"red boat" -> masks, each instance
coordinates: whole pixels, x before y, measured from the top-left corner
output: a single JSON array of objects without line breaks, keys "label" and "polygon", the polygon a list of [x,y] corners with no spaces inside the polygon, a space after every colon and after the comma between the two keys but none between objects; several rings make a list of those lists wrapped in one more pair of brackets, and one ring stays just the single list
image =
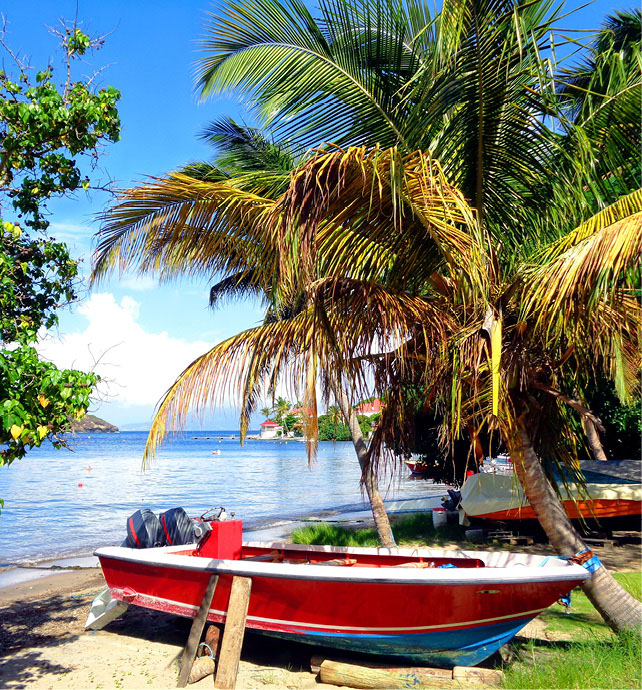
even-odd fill
[{"label": "red boat", "polygon": [[424,462],[420,461],[405,460],[404,463],[410,471],[412,475],[421,476],[427,474],[430,468],[429,465]]},{"label": "red boat", "polygon": [[241,521],[211,522],[212,531],[201,545],[138,549],[107,547],[96,550],[110,591],[96,601],[86,627],[102,628],[100,612],[113,607],[107,622],[130,604],[193,618],[212,574],[220,575],[207,620],[225,622],[232,578],[238,575],[253,579],[246,626],[256,631],[296,641],[447,666],[478,664],[513,637],[523,626],[589,576],[585,569],[561,559],[514,553],[314,546],[275,543],[241,542]]}]

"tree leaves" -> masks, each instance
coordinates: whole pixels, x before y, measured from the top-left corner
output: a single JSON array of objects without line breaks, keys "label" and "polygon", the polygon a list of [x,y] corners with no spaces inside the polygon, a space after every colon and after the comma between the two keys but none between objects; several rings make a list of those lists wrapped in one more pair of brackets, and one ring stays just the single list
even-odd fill
[{"label": "tree leaves", "polygon": [[[36,238],[29,236],[17,223],[0,221],[0,465],[10,463],[49,438],[56,448],[65,443],[61,435],[70,429],[72,418],[78,419],[85,414],[90,402],[90,395],[98,380],[96,374],[57,368],[54,364],[41,360],[33,344],[37,339],[39,330],[51,328],[57,323],[57,308],[75,298],[77,267],[64,244],[55,242],[44,234]],[[81,178],[77,157],[85,154],[96,160],[101,143],[118,140],[120,127],[116,104],[121,94],[111,86],[95,91],[91,79],[55,84],[52,67],[37,71],[32,83],[30,68],[19,63],[15,76],[4,70],[0,73],[0,198],[5,214],[10,202],[22,219],[21,225],[40,231],[47,229],[46,206],[50,197],[89,187],[89,180]],[[64,25],[63,51],[69,68],[72,57],[82,55],[97,44],[75,26]]]}]

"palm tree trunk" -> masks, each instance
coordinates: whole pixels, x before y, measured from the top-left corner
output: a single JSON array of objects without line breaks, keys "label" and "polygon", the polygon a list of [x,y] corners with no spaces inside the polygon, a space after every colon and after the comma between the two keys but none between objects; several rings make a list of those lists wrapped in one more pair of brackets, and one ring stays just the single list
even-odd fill
[{"label": "palm tree trunk", "polygon": [[596,461],[606,461],[608,460],[603,447],[595,424],[589,419],[582,417],[581,423],[589,446],[592,454]]},{"label": "palm tree trunk", "polygon": [[[558,553],[563,556],[572,556],[587,547],[572,524],[552,486],[546,476],[536,453],[524,419],[518,419],[519,439],[511,447],[514,466],[527,498],[548,538]],[[642,622],[642,603],[627,593],[602,564],[588,580],[584,581],[582,588],[590,600],[609,626],[616,632],[627,629],[639,629]]]},{"label": "palm tree trunk", "polygon": [[377,479],[371,471],[366,471],[365,465],[367,457],[367,449],[357,416],[352,407],[345,391],[333,374],[330,378],[331,388],[348,426],[352,440],[362,472],[366,490],[370,503],[374,521],[382,547],[392,547],[396,546],[389,520],[378,486]]}]

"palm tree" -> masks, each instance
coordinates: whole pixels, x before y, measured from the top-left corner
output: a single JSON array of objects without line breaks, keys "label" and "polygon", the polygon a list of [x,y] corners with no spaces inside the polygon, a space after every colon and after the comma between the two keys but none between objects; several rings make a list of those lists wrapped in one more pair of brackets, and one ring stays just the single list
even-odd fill
[{"label": "palm tree", "polygon": [[[153,179],[146,185],[124,194],[124,202],[115,206],[107,215],[95,257],[93,280],[98,281],[115,266],[136,265],[140,271],[168,280],[184,275],[200,275],[210,280],[223,275],[210,289],[210,304],[213,308],[223,300],[249,296],[261,298],[266,306],[265,325],[292,318],[300,310],[293,290],[282,293],[277,289],[279,241],[267,228],[257,234],[251,227],[253,217],[260,217],[280,190],[285,189],[296,159],[286,146],[275,144],[256,130],[240,126],[228,119],[211,123],[204,134],[207,139],[223,148],[214,165],[203,163],[193,164],[163,179]],[[375,475],[367,471],[367,446],[345,387],[350,385],[333,376],[329,384],[348,424],[382,547],[395,546],[394,538]],[[258,382],[245,384],[257,388],[244,397],[240,426],[242,440],[259,397]],[[318,436],[315,415],[304,415],[304,432],[314,442]],[[267,417],[282,408],[286,402],[280,397],[276,406],[263,408],[262,413]],[[155,445],[154,440],[148,447],[145,458],[152,457]],[[316,444],[308,443],[309,454],[316,452]],[[274,381],[269,381],[269,387],[274,391]],[[316,402],[309,409],[316,410]]]},{"label": "palm tree", "polygon": [[271,407],[265,407],[261,409],[261,413],[267,420],[272,413],[272,411],[273,411]]},{"label": "palm tree", "polygon": [[288,431],[285,419],[292,405],[287,400],[280,396],[279,396],[275,404],[276,420],[281,424],[282,424],[286,432]]},{"label": "palm tree", "polygon": [[342,418],[341,409],[337,405],[333,405],[328,408],[326,414],[327,414],[328,420],[333,426],[334,432],[334,438],[337,439],[337,427],[340,422]]},{"label": "palm tree", "polygon": [[[397,150],[361,149],[319,154],[293,174],[287,192],[272,203],[252,197],[239,201],[230,217],[243,216],[243,226],[228,221],[226,243],[233,243],[239,233],[281,246],[272,308],[278,311],[280,298],[290,307],[296,291],[297,311],[244,332],[212,349],[188,367],[165,397],[151,431],[147,452],[163,437],[167,423],[180,424],[190,406],[208,405],[230,385],[229,370],[236,371],[236,383],[244,389],[244,415],[251,409],[260,381],[276,381],[280,373],[306,383],[306,404],[314,410],[317,375],[332,389],[345,375],[363,397],[372,373],[378,394],[386,391],[388,402],[364,466],[371,469],[385,460],[386,441],[403,442],[404,392],[410,382],[424,388],[444,417],[443,436],[449,442],[470,425],[500,434],[515,457],[518,476],[551,541],[562,554],[572,556],[584,548],[545,475],[555,463],[573,466],[573,429],[568,407],[597,423],[596,419],[563,389],[572,374],[601,369],[619,384],[621,395],[630,394],[638,359],[638,305],[628,292],[639,242],[642,193],[632,194],[516,267],[503,260],[490,236],[432,158],[419,152],[403,157]],[[144,239],[163,232],[163,211],[150,217],[147,195],[135,189],[129,200],[119,205],[101,251],[113,262],[129,247],[137,247],[136,261],[150,262],[158,248]],[[639,604],[623,595],[602,566],[587,585],[588,594],[612,626],[626,627],[639,620]],[[208,215],[220,224],[217,201],[230,193],[215,183],[208,199],[193,203],[185,218]],[[188,222],[178,226],[172,216],[173,231],[189,232]],[[124,235],[119,213],[130,223]],[[137,225],[130,222],[139,212],[144,221]]]},{"label": "palm tree", "polygon": [[[400,7],[373,1],[357,6],[338,0],[324,7],[324,21],[317,24],[302,5],[259,1],[257,17],[240,3],[227,7],[228,16],[212,20],[210,50],[201,74],[205,92],[238,86],[252,90],[258,106],[271,115],[275,129],[292,137],[301,147],[325,133],[334,140],[397,143],[407,152],[417,145],[441,158],[449,181],[462,189],[477,211],[482,241],[471,242],[458,235],[439,238],[433,228],[445,225],[446,212],[437,224],[423,223],[415,202],[401,219],[396,213],[400,204],[390,203],[388,217],[364,212],[362,203],[383,180],[371,176],[369,188],[359,187],[360,171],[344,182],[343,211],[329,224],[325,197],[320,205],[308,185],[320,168],[309,167],[291,183],[275,219],[261,194],[249,195],[233,182],[215,190],[193,184],[177,176],[148,187],[138,199],[138,210],[157,211],[156,201],[166,202],[165,219],[207,227],[207,246],[198,252],[199,241],[188,239],[176,254],[170,232],[154,231],[153,262],[179,271],[180,261],[193,261],[194,270],[235,270],[226,286],[251,291],[268,275],[278,275],[277,287],[296,317],[304,314],[313,281],[356,279],[360,283],[333,285],[332,299],[322,300],[308,316],[325,329],[324,362],[336,362],[334,371],[346,371],[346,361],[337,354],[359,348],[378,373],[379,390],[397,390],[375,438],[373,457],[376,463],[378,444],[396,430],[399,439],[404,401],[399,382],[415,376],[450,422],[449,438],[472,411],[459,409],[470,393],[469,383],[455,389],[455,398],[426,381],[397,353],[389,354],[390,332],[379,342],[385,354],[366,352],[340,330],[350,321],[335,320],[342,291],[363,296],[379,282],[394,294],[424,297],[425,291],[454,296],[468,306],[474,293],[484,295],[486,328],[496,340],[506,324],[491,307],[498,295],[509,295],[514,307],[526,271],[518,256],[534,261],[534,244],[543,236],[565,235],[577,220],[627,189],[626,169],[608,170],[609,184],[586,184],[578,194],[572,181],[590,180],[593,159],[614,147],[598,147],[601,129],[586,126],[599,119],[603,102],[571,132],[562,114],[556,80],[542,88],[542,63],[536,58],[555,16],[548,3],[447,2],[438,17],[428,17],[423,6],[413,6],[405,16]],[[277,245],[267,243],[270,269],[255,270],[256,248],[243,255],[238,246],[248,249],[247,235],[230,228],[252,223],[265,212],[275,227],[301,228],[282,234]],[[124,233],[102,256],[115,252],[132,261],[141,248]],[[339,158],[325,159],[324,182],[330,189],[346,171]],[[639,97],[639,77],[607,99],[620,103],[627,94]],[[424,361],[435,353],[419,338],[411,361]],[[142,215],[128,216],[131,206],[111,226],[134,227]],[[348,379],[363,377],[359,356],[347,368]],[[390,197],[395,200],[401,167],[390,172]],[[559,127],[544,127],[541,112],[558,116]],[[629,152],[637,141],[628,128],[623,140]],[[302,258],[300,248],[309,249],[294,277],[287,271]],[[346,218],[357,217],[362,226],[346,231]],[[452,365],[459,372],[462,352],[452,352]],[[497,389],[500,381],[496,359],[490,364]],[[393,310],[398,307],[383,293],[375,294]],[[564,364],[577,360],[573,352],[560,354]],[[459,223],[472,227],[458,203]],[[348,189],[357,195],[357,201],[344,204]],[[470,273],[466,280],[456,278],[464,265]],[[397,309],[396,314],[410,330],[410,320]],[[425,330],[420,319],[412,326],[422,334]],[[294,197],[297,186],[309,196]],[[249,384],[254,387],[259,371],[255,370]],[[551,458],[569,457],[557,449]],[[477,342],[478,361],[485,348]],[[629,118],[629,107],[616,112]],[[322,233],[313,241],[312,227]],[[380,325],[395,323],[390,315]],[[417,302],[404,305],[418,311]]]},{"label": "palm tree", "polygon": [[[539,60],[539,53],[549,45],[547,37],[560,11],[545,1],[522,3],[489,0],[446,0],[434,18],[421,3],[334,0],[323,4],[317,21],[306,7],[294,1],[261,0],[250,7],[240,0],[211,16],[199,71],[203,97],[231,89],[242,89],[271,129],[304,147],[323,138],[339,144],[397,145],[406,152],[417,148],[430,152],[441,162],[448,176],[472,202],[482,227],[503,245],[495,260],[516,270],[545,238],[563,237],[582,221],[637,187],[639,179],[640,12],[634,11],[610,17],[590,48],[592,55],[584,65],[566,67]],[[594,447],[598,447],[595,429],[599,421],[584,413],[581,421]],[[587,385],[587,376],[580,372],[580,388]]]}]

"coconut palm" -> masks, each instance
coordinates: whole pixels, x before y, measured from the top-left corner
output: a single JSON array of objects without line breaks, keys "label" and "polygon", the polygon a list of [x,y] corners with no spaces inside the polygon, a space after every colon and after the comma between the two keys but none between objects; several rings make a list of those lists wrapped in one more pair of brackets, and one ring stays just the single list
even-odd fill
[{"label": "coconut palm", "polygon": [[272,413],[272,408],[270,407],[265,407],[261,409],[261,413],[267,420],[269,417]]},{"label": "coconut palm", "polygon": [[[261,214],[280,190],[287,188],[288,179],[297,159],[286,146],[275,144],[255,129],[244,127],[226,119],[209,124],[204,137],[212,143],[218,144],[220,153],[214,165],[207,163],[192,164],[164,179],[154,179],[144,186],[125,194],[126,202],[115,206],[110,212],[95,257],[93,279],[98,280],[117,265],[122,269],[135,266],[141,272],[154,274],[162,280],[170,280],[183,275],[200,275],[215,283],[210,290],[210,305],[215,308],[222,300],[249,297],[260,298],[266,306],[265,324],[270,324],[290,318],[298,312],[296,291],[281,292],[275,287],[278,283],[278,238],[268,233],[255,234],[250,228],[254,214]],[[333,376],[330,386],[348,424],[381,543],[385,546],[393,546],[395,541],[375,475],[367,471],[367,447],[349,396],[344,388],[350,384]],[[259,397],[259,385],[255,382],[257,389],[244,399],[240,425],[243,439]],[[317,428],[315,415],[304,415],[310,455],[316,451]],[[284,417],[278,400],[276,406],[261,409],[266,417],[277,411],[277,418]],[[144,457],[151,457],[156,443],[152,440]],[[273,393],[275,383],[271,381],[266,384]]]},{"label": "coconut palm", "polygon": [[[219,344],[188,367],[165,397],[150,434],[148,453],[163,436],[167,425],[181,425],[189,408],[209,405],[233,387],[242,388],[245,419],[258,398],[259,384],[285,376],[306,388],[305,405],[316,411],[315,385],[320,376],[325,388],[337,390],[345,377],[363,398],[372,375],[378,394],[386,393],[388,402],[370,449],[369,464],[375,468],[385,460],[386,445],[403,443],[404,391],[410,382],[424,389],[444,418],[443,437],[449,442],[470,426],[500,434],[516,460],[517,474],[554,547],[571,557],[584,548],[545,475],[555,464],[573,467],[573,428],[569,409],[600,424],[564,387],[578,373],[601,370],[615,381],[622,396],[631,395],[638,359],[638,306],[629,291],[639,243],[642,194],[629,195],[514,269],[513,262],[502,262],[494,244],[461,195],[448,181],[437,163],[421,152],[403,157],[397,150],[360,149],[319,154],[294,173],[286,193],[272,203],[253,196],[239,202],[230,216],[225,238],[217,238],[222,254],[240,235],[280,246],[271,310],[286,304],[289,313]],[[129,250],[128,261],[149,264],[159,249],[148,240],[162,235],[166,224],[178,233],[190,233],[191,217],[206,217],[219,228],[218,198],[228,199],[221,185],[213,184],[209,194],[194,201],[182,224],[162,211],[150,216],[148,201],[139,189],[116,208],[112,227],[107,226],[102,251],[108,265]],[[589,595],[611,625],[623,627],[639,622],[639,606],[621,592],[602,566],[585,587]],[[130,224],[124,236],[119,214],[125,214]],[[140,213],[140,223],[130,223]]]},{"label": "coconut palm", "polygon": [[276,418],[279,423],[283,425],[286,432],[288,431],[285,421],[285,419],[291,407],[290,403],[280,395],[276,401],[275,406]]},{"label": "coconut palm", "polygon": [[[446,190],[455,182],[473,202],[479,223],[469,223],[470,211],[447,195],[446,208],[458,207],[458,222],[482,234],[473,241],[464,234],[436,235],[434,228],[454,224],[429,220],[425,230],[425,212],[415,203],[397,204],[401,170],[397,154],[382,158],[391,163],[388,216],[375,214],[370,203],[383,182],[380,175],[361,176],[362,162],[346,154],[357,170],[343,186],[343,210],[328,222],[327,198],[318,201],[318,172],[328,192],[346,172],[339,158],[322,158],[327,169],[308,167],[291,181],[277,213],[256,189],[254,195],[232,181],[215,189],[193,184],[179,174],[155,183],[116,210],[100,256],[105,266],[117,260],[166,271],[224,271],[221,290],[265,292],[272,315],[297,342],[293,351],[281,343],[285,358],[310,356],[334,374],[334,384],[364,380],[363,359],[378,372],[377,385],[393,397],[375,438],[372,461],[385,438],[403,438],[404,385],[413,380],[423,387],[429,384],[411,364],[435,357],[434,348],[421,341],[428,314],[413,301],[404,304],[416,318],[414,327],[390,297],[437,295],[457,297],[473,328],[481,305],[488,333],[497,340],[507,324],[491,306],[499,295],[516,310],[518,288],[528,275],[518,253],[538,266],[532,244],[540,234],[562,235],[572,228],[569,219],[580,218],[626,188],[626,170],[609,170],[609,186],[596,183],[579,190],[570,181],[587,180],[593,167],[585,152],[599,153],[599,128],[573,129],[574,141],[563,127],[546,128],[539,114],[558,106],[561,98],[554,78],[549,89],[542,87],[542,63],[536,58],[555,14],[549,3],[448,3],[434,20],[414,4],[407,19],[399,7],[376,1],[349,6],[339,0],[323,7],[324,21],[317,26],[303,5],[260,1],[259,17],[249,5],[229,5],[229,16],[213,20],[209,63],[202,75],[205,91],[240,86],[251,89],[260,108],[271,114],[275,128],[303,143],[326,132],[338,141],[397,142],[406,152],[418,144],[442,158],[448,175],[436,174],[431,163],[422,162]],[[392,311],[378,326],[380,353],[369,351],[358,337],[370,332],[364,325],[346,340],[339,306],[347,294],[364,298],[378,284],[387,289],[373,296]],[[427,392],[446,420],[444,440],[455,436],[463,419],[482,422],[471,413],[479,407],[477,379],[469,375],[451,394],[430,385]],[[156,441],[168,419],[180,414],[184,391],[195,385],[208,394],[191,369],[158,419]],[[404,338],[392,315],[420,334],[399,352],[387,352],[391,340]],[[252,392],[259,378],[286,366],[281,359],[254,370],[247,383]],[[542,460],[569,459],[568,449],[538,447],[539,435],[534,442]],[[315,344],[295,329],[315,321],[327,341]],[[277,243],[257,238],[255,223],[268,217]],[[571,443],[570,418],[563,413],[553,414],[564,442]],[[499,406],[499,373],[495,346],[493,398]],[[462,370],[464,350],[451,353],[455,374]],[[480,340],[472,350],[483,374],[484,350]],[[333,284],[322,300],[309,287]],[[559,354],[564,363],[577,361],[574,348]],[[639,97],[639,77],[623,90]],[[586,123],[598,120],[603,103],[598,102]],[[581,409],[577,400],[549,386],[554,393]],[[417,184],[426,204],[424,189],[435,189],[424,181]],[[374,330],[368,313],[357,313]],[[568,366],[557,371],[577,376]],[[559,123],[569,125],[560,108]],[[619,91],[608,100],[621,102]],[[253,226],[249,235],[238,228]],[[296,198],[295,187],[307,194]],[[145,214],[155,222],[145,226]],[[371,187],[358,185],[367,178]]]}]

